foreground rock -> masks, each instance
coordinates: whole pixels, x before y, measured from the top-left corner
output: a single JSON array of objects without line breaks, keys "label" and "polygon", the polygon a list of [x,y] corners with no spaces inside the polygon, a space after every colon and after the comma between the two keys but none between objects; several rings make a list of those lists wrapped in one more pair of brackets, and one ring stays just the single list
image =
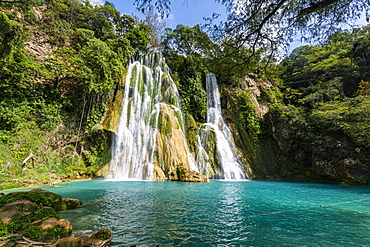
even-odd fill
[{"label": "foreground rock", "polygon": [[186,182],[209,182],[209,180],[207,176],[203,175],[198,172],[191,170],[186,169],[184,166],[179,166],[177,172],[179,177],[179,181]]},{"label": "foreground rock", "polygon": [[69,220],[65,219],[60,219],[56,212],[58,211],[80,207],[82,204],[81,200],[66,198],[63,199],[60,195],[44,190],[38,189],[25,192],[15,192],[0,196],[0,208],[4,209],[0,213],[0,246],[51,246],[55,247],[72,246],[85,246],[100,247],[107,246],[113,237],[109,229],[105,228],[98,231],[90,235],[86,235],[79,237],[72,236],[72,226]]}]

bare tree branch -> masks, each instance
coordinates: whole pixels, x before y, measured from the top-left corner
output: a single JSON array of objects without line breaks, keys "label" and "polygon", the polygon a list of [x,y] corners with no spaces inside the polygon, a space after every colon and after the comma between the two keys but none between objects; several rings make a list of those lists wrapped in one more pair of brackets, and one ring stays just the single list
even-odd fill
[{"label": "bare tree branch", "polygon": [[296,17],[298,19],[304,16],[318,11],[326,7],[339,1],[340,0],[323,0],[323,1],[316,3],[310,3],[310,6],[306,8],[301,10]]}]

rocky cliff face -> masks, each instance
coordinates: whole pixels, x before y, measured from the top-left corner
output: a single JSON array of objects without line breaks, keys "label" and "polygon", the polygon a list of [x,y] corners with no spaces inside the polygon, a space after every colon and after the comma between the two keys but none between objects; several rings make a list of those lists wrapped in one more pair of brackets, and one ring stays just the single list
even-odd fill
[{"label": "rocky cliff face", "polygon": [[182,132],[178,121],[171,106],[162,104],[159,119],[159,131],[157,135],[155,158],[155,171],[154,180],[179,180],[177,170],[180,165],[185,169],[190,170],[189,158],[188,153],[188,149],[184,140],[184,136]]},{"label": "rocky cliff face", "polygon": [[260,124],[264,121],[265,115],[269,113],[269,109],[268,105],[270,101],[269,97],[266,95],[266,91],[273,89],[273,85],[267,81],[255,80],[250,77],[244,77],[239,87],[233,87],[229,86],[222,89],[222,99],[225,118],[228,120],[228,124],[233,133],[235,142],[239,150],[240,156],[246,170],[249,178],[254,179],[279,178],[278,172],[281,164],[276,153],[277,146],[271,136],[266,136],[258,141],[253,140],[261,131]]},{"label": "rocky cliff face", "polygon": [[[370,178],[370,159],[368,155],[370,150],[360,150],[341,133],[308,132],[305,125],[288,118],[282,118],[279,112],[271,108],[273,99],[268,94],[268,90],[275,90],[272,84],[266,81],[256,80],[249,78],[245,78],[239,87],[224,87],[222,91],[224,106],[224,114],[227,118],[247,171],[250,178],[261,179],[296,179],[320,181],[328,181],[354,183],[366,183]],[[259,130],[258,141],[253,141],[253,127],[250,123],[256,115],[259,119]],[[284,111],[293,111],[286,105]],[[239,97],[243,94],[249,97]],[[254,107],[247,109],[247,105]],[[254,114],[247,114],[253,110]]]},{"label": "rocky cliff face", "polygon": [[317,132],[315,136],[307,135],[307,131],[304,126],[290,124],[277,116],[275,112],[268,116],[271,123],[271,127],[273,137],[279,148],[279,154],[284,161],[284,173],[280,176],[294,177],[317,180],[332,181],[342,181],[358,183],[359,182],[365,182],[370,179],[370,160],[368,156],[370,150],[359,150],[351,141],[346,139],[344,135],[340,133],[333,133]]}]

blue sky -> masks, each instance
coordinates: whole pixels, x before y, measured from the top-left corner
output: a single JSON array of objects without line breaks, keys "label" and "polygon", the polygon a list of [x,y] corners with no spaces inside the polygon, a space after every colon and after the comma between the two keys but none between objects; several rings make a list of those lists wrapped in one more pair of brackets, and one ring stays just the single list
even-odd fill
[{"label": "blue sky", "polygon": [[[219,3],[215,3],[215,0],[172,0],[171,10],[171,14],[165,21],[168,27],[172,28],[176,28],[176,24],[181,24],[192,27],[197,24],[206,24],[202,17],[211,17],[213,13],[221,14],[221,18],[226,19],[225,7]],[[138,16],[142,18],[142,15],[138,12],[136,10],[132,0],[110,0],[114,4],[116,9],[122,13],[131,15],[133,13]]]}]

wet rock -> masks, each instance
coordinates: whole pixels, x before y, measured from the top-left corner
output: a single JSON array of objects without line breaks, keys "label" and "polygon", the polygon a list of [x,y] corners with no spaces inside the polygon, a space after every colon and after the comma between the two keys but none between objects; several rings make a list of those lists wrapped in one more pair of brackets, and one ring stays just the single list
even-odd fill
[{"label": "wet rock", "polygon": [[81,246],[82,241],[81,238],[76,237],[72,236],[68,236],[70,237],[66,237],[59,240],[56,246],[59,247],[64,247],[77,246]]},{"label": "wet rock", "polygon": [[86,242],[82,242],[82,246],[88,246],[101,247],[109,245],[109,244],[113,237],[111,232],[108,228],[104,228],[100,230],[96,232],[95,232],[88,238]]},{"label": "wet rock", "polygon": [[0,211],[0,221],[5,224],[9,224],[12,220],[11,218],[15,216],[23,216],[28,214],[31,212],[35,211],[39,206],[36,204],[28,200],[23,199],[21,200],[10,203],[4,205],[5,211]]},{"label": "wet rock", "polygon": [[183,166],[180,165],[177,172],[179,177],[179,181],[188,182],[209,182],[209,180],[207,176],[203,175],[198,172],[190,170],[188,170]]},{"label": "wet rock", "polygon": [[67,219],[63,219],[57,220],[56,218],[52,217],[44,221],[40,224],[39,229],[42,231],[48,229],[46,228],[51,228],[51,229],[58,225],[65,229],[67,232],[71,232],[72,230],[72,226],[69,220]]},{"label": "wet rock", "polygon": [[76,199],[66,198],[61,199],[66,203],[67,207],[67,209],[74,209],[82,206],[82,202],[80,200]]}]

